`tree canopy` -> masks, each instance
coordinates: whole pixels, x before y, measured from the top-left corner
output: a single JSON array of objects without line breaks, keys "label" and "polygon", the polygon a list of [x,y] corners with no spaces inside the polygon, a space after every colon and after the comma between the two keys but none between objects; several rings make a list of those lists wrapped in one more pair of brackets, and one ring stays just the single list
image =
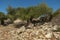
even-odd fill
[{"label": "tree canopy", "polygon": [[[53,16],[54,16],[59,13],[60,13],[60,9],[59,9],[53,13],[53,9],[49,7],[44,3],[42,3],[40,4],[35,6],[31,6],[26,8],[21,7],[13,8],[10,6],[9,6],[6,8],[7,12],[7,14],[4,16],[11,19],[14,20],[17,18],[24,20],[30,19],[29,18],[30,16],[34,16],[36,18],[43,14],[53,14]],[[5,14],[1,12],[0,13],[0,18],[4,17],[3,15]]]}]

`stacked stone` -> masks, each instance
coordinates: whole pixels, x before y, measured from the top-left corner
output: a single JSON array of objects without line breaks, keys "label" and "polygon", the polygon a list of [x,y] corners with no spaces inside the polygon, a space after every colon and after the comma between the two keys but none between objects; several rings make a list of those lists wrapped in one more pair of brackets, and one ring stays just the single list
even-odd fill
[{"label": "stacked stone", "polygon": [[31,29],[26,29],[23,27],[21,27],[18,31],[18,29],[15,31],[10,33],[14,34],[14,37],[20,40],[58,40],[59,39],[60,40],[59,35],[60,37],[60,33],[55,33],[51,31],[44,31],[43,29],[39,29],[35,27]]},{"label": "stacked stone", "polygon": [[[60,32],[53,32],[52,30],[54,30],[55,27],[59,27],[57,25],[54,25],[54,26],[52,24],[46,23],[42,25],[37,27],[34,27],[30,29],[27,29],[23,26],[21,28],[18,29],[6,28],[6,29],[4,28],[3,30],[2,29],[0,30],[0,40],[60,40]],[[5,30],[4,29],[5,29]],[[8,29],[8,30],[7,29]],[[3,31],[4,30],[4,31]]]}]

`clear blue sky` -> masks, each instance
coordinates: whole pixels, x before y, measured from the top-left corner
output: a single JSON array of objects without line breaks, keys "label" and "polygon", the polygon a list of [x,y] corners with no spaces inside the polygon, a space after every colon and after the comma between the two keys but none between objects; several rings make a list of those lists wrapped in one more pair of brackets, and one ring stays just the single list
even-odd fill
[{"label": "clear blue sky", "polygon": [[[0,0],[0,12],[2,12],[6,13],[6,9],[8,6],[9,5],[13,7],[23,7],[34,6],[39,4],[42,3],[42,0]],[[44,0],[44,2],[50,7],[54,9],[52,10],[58,10],[56,9],[60,8],[60,0]]]}]

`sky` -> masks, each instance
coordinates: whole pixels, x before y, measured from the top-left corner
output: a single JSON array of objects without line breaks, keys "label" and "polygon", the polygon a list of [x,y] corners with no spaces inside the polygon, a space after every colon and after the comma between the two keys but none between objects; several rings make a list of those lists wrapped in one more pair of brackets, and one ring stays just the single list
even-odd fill
[{"label": "sky", "polygon": [[9,5],[13,7],[13,8],[20,7],[24,7],[35,6],[43,2],[47,4],[47,6],[51,7],[51,9],[52,7],[54,11],[58,9],[59,7],[60,9],[60,0],[0,0],[0,12],[2,12],[7,13],[6,9]]}]

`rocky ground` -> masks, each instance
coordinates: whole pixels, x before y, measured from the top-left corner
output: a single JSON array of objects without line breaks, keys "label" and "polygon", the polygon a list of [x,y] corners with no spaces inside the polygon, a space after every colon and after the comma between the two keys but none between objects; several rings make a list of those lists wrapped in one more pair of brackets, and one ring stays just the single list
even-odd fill
[{"label": "rocky ground", "polygon": [[5,27],[0,27],[0,40],[60,40],[60,36],[59,38],[60,34],[60,32],[54,32],[51,30],[58,30],[56,29],[60,27],[56,25],[52,25],[51,23],[45,23],[45,24],[38,26],[34,27],[30,26],[32,27],[30,29],[26,29],[23,25],[21,28],[15,28],[11,26],[7,27],[9,26]]}]

